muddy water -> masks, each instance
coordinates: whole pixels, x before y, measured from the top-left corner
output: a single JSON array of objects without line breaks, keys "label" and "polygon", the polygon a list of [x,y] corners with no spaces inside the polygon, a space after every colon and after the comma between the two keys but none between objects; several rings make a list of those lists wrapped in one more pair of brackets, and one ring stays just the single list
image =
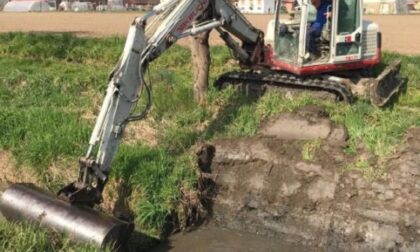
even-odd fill
[{"label": "muddy water", "polygon": [[165,251],[180,252],[192,251],[197,252],[218,252],[253,251],[258,252],[263,251],[290,252],[313,251],[313,248],[306,247],[284,241],[278,238],[268,238],[259,236],[252,234],[211,226],[207,226],[201,228],[198,230],[182,234],[182,233],[174,235],[167,241],[157,247],[153,252],[163,252]]}]

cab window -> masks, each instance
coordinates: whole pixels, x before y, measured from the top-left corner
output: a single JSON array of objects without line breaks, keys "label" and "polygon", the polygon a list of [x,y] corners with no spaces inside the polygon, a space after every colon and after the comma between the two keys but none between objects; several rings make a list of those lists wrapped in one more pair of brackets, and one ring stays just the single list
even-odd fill
[{"label": "cab window", "polygon": [[338,26],[337,29],[338,35],[342,35],[349,34],[353,33],[360,25],[359,0],[339,0]]}]

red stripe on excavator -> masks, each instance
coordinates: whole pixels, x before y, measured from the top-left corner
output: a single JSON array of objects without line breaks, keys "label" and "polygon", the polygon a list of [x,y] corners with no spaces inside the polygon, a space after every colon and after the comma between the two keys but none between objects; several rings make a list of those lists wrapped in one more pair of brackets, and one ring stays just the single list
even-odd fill
[{"label": "red stripe on excavator", "polygon": [[286,71],[298,75],[311,75],[337,71],[350,70],[368,68],[372,67],[380,63],[381,59],[381,49],[377,47],[377,53],[375,57],[370,59],[363,60],[355,62],[334,64],[329,64],[310,66],[306,66],[300,67],[274,58],[274,52],[272,48],[268,46],[266,53],[266,57],[268,65],[274,70]]}]

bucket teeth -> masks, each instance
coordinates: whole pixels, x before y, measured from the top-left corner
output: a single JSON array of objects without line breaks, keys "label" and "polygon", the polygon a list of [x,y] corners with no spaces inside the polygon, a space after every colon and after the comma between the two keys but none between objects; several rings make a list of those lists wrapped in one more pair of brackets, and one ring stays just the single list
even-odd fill
[{"label": "bucket teeth", "polygon": [[134,228],[133,223],[128,223],[96,211],[91,208],[71,205],[67,202],[58,199],[53,195],[38,188],[31,184],[14,184],[5,190],[1,196],[0,201],[0,211],[7,220],[12,221],[28,221],[61,232],[66,233],[69,237],[86,242],[93,243],[102,248],[107,245],[120,246],[124,244],[129,237]]}]

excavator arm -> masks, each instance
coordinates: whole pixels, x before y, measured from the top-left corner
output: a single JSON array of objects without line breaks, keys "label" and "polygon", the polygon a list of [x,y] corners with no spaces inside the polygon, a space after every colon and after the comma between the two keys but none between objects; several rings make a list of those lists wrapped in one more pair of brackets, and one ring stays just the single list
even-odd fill
[{"label": "excavator arm", "polygon": [[[149,63],[158,57],[179,39],[189,36],[215,29],[219,32],[226,43],[233,51],[239,61],[243,64],[251,64],[260,59],[261,51],[263,44],[263,33],[252,26],[246,19],[229,1],[221,0],[169,0],[155,6],[151,12],[147,13],[144,17],[136,18],[130,27],[122,56],[110,76],[107,92],[90,139],[86,155],[80,159],[80,173],[77,181],[68,185],[59,192],[60,197],[74,204],[86,204],[92,206],[101,202],[103,189],[107,181],[113,159],[125,128],[128,122],[145,118],[151,106],[151,97],[150,88],[144,78],[145,73]],[[131,112],[142,94],[146,94],[148,98],[147,106],[141,114],[134,116]],[[235,41],[230,34],[242,41],[242,47]]]}]

